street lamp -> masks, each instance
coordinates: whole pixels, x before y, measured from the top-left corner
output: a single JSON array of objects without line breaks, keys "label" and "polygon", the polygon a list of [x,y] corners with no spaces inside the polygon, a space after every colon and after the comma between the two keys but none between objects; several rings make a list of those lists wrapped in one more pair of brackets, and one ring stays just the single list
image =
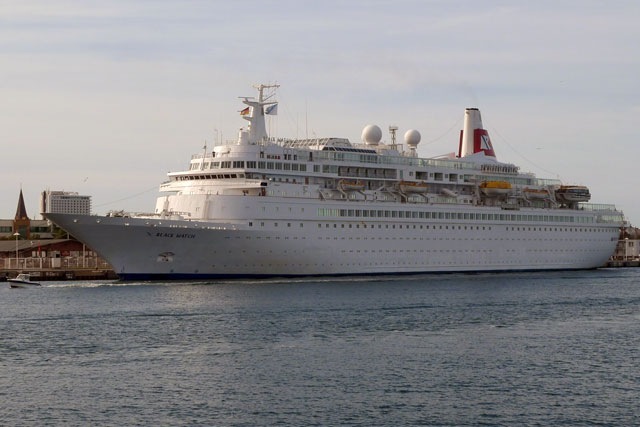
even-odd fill
[{"label": "street lamp", "polygon": [[20,268],[19,267],[19,259],[18,244],[18,240],[20,236],[20,233],[17,232],[12,235],[14,236],[16,240],[15,239],[16,244],[15,248],[16,254],[16,269]]}]

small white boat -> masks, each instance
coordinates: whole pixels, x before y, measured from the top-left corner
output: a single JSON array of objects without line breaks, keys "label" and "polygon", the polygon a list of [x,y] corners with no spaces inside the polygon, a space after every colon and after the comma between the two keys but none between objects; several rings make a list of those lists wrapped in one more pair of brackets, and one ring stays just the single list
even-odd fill
[{"label": "small white boat", "polygon": [[11,288],[24,288],[29,287],[40,286],[40,283],[31,280],[29,273],[20,273],[14,278],[6,279],[9,283]]}]

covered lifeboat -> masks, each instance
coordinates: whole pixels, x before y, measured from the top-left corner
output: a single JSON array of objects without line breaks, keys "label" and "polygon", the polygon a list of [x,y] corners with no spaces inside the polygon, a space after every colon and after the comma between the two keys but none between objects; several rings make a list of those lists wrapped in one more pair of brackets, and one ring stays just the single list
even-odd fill
[{"label": "covered lifeboat", "polygon": [[509,194],[512,190],[512,186],[509,182],[505,181],[485,181],[480,184],[480,189],[485,195],[490,196],[496,196]]},{"label": "covered lifeboat", "polygon": [[576,202],[586,202],[590,200],[590,194],[589,189],[585,186],[562,186],[556,190],[556,199],[561,202],[571,203]]}]

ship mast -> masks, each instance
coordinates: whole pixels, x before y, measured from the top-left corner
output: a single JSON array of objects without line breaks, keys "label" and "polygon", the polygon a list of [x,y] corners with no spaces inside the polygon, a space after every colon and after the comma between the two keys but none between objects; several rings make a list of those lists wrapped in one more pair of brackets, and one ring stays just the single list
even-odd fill
[{"label": "ship mast", "polygon": [[259,95],[257,101],[252,97],[243,97],[242,102],[250,107],[250,112],[242,117],[249,122],[248,133],[245,138],[241,136],[240,141],[243,143],[255,144],[264,142],[268,138],[268,134],[266,130],[265,119],[265,106],[270,106],[278,103],[272,99],[275,95],[275,90],[270,94],[265,94],[265,89],[276,89],[281,85],[275,84],[267,85],[261,84],[252,86],[258,90]]}]

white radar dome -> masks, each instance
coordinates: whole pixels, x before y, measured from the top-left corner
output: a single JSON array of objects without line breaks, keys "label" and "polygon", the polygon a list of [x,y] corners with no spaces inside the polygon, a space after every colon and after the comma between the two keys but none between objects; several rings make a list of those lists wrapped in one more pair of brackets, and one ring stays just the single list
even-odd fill
[{"label": "white radar dome", "polygon": [[404,135],[404,139],[406,144],[410,147],[417,147],[421,139],[421,135],[420,135],[419,131],[412,129],[407,131]]},{"label": "white radar dome", "polygon": [[382,136],[382,132],[380,128],[376,125],[367,125],[362,132],[362,139],[366,144],[373,145],[378,145],[381,140]]}]

